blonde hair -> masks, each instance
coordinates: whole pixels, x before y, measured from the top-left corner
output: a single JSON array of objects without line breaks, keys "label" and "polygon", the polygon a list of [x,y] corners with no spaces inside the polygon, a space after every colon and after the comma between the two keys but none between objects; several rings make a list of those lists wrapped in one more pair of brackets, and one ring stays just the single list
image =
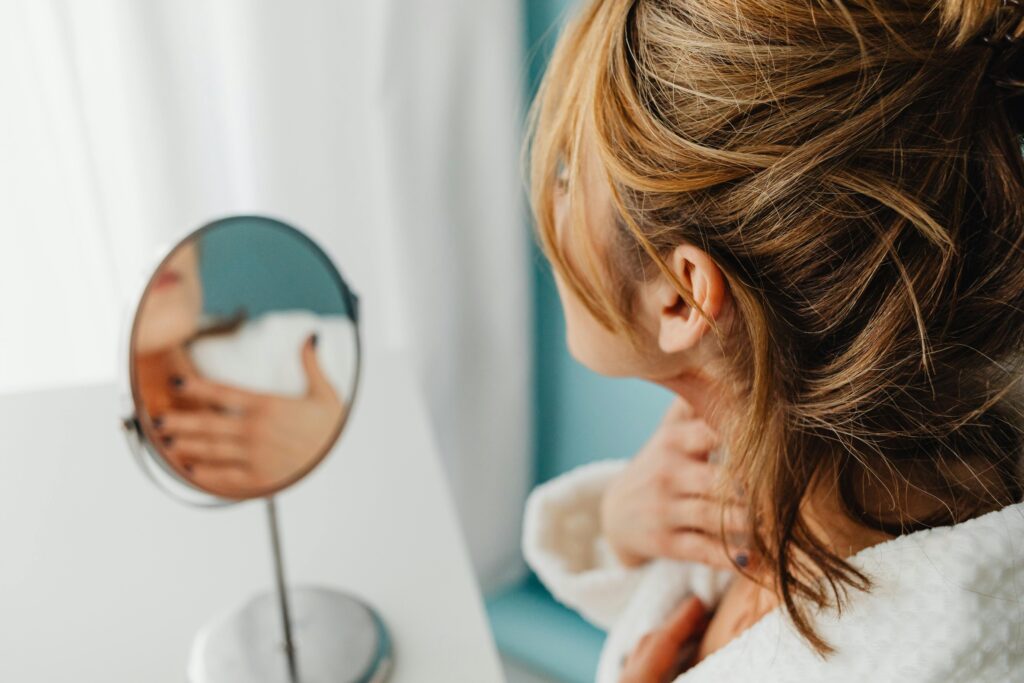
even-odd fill
[{"label": "blonde hair", "polygon": [[[844,606],[850,588],[869,590],[871,579],[829,549],[806,522],[804,506],[814,486],[836,490],[845,514],[860,524],[894,534],[956,522],[1021,499],[1020,464],[1024,444],[1019,386],[1024,368],[1024,170],[1016,104],[987,75],[999,53],[976,39],[998,29],[1022,32],[998,0],[808,2],[793,0],[606,0],[589,2],[561,34],[531,110],[528,146],[532,202],[540,245],[560,276],[603,326],[638,341],[630,307],[637,282],[660,272],[692,307],[691,296],[664,262],[668,252],[684,241],[702,247],[722,270],[738,313],[738,331],[722,339],[742,408],[729,435],[729,470],[750,495],[755,547],[773,569],[779,594],[798,631],[823,655],[832,649],[813,629],[812,608]],[[585,139],[590,139],[607,179],[618,221],[608,247],[600,249],[585,214],[580,179]],[[566,234],[556,237],[553,203],[559,165],[566,168],[570,209]],[[935,502],[926,510],[910,509],[908,490]],[[867,494],[874,486],[887,496],[887,510]]]}]

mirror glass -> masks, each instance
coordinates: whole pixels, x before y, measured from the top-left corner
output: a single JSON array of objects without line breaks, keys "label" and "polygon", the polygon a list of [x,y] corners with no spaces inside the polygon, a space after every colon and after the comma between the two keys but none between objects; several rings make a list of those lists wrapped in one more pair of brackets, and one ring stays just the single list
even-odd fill
[{"label": "mirror glass", "polygon": [[357,300],[327,255],[303,233],[280,221],[258,216],[238,216],[218,220],[190,234],[165,257],[147,283],[135,314],[130,343],[130,384],[139,427],[146,447],[168,474],[205,493],[231,500],[268,496],[298,481],[319,463],[337,439],[348,416],[358,379],[359,351]]}]

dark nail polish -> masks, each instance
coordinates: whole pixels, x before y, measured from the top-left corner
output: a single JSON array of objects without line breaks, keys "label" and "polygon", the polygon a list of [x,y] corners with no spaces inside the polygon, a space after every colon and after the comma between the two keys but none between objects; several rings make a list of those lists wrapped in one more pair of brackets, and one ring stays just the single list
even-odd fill
[{"label": "dark nail polish", "polygon": [[742,568],[745,568],[749,563],[749,558],[747,554],[743,552],[737,554],[736,558],[736,564]]},{"label": "dark nail polish", "polygon": [[172,445],[173,441],[174,440],[172,436],[166,436],[162,438],[162,441],[164,445],[168,446]]},{"label": "dark nail polish", "polygon": [[316,348],[318,343],[318,335],[319,334],[315,333],[311,335],[311,344],[313,348]]},{"label": "dark nail polish", "polygon": [[185,381],[183,377],[179,375],[172,375],[169,381],[171,386],[176,389],[180,389],[184,384]]},{"label": "dark nail polish", "polygon": [[163,416],[155,416],[152,421],[155,428],[160,430],[163,426],[164,422]]}]

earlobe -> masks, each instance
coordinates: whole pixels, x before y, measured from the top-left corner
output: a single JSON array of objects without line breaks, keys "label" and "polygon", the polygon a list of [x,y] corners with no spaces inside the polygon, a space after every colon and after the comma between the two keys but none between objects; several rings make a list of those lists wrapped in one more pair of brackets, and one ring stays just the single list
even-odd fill
[{"label": "earlobe", "polygon": [[[706,252],[690,244],[677,246],[666,263],[694,302],[708,318],[715,319],[720,313],[725,294],[725,282],[721,271]],[[688,304],[670,280],[664,276],[662,286],[658,341],[660,349],[666,353],[677,353],[694,347],[711,326],[700,311]]]}]

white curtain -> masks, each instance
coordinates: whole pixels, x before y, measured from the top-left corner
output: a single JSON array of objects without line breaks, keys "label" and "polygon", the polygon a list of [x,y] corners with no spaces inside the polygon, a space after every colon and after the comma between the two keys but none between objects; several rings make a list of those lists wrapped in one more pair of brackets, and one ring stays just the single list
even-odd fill
[{"label": "white curtain", "polygon": [[307,231],[331,253],[362,299],[365,345],[407,348],[415,360],[476,568],[486,587],[497,585],[521,572],[518,545],[520,507],[531,478],[527,235],[517,154],[522,88],[520,3],[506,0],[377,2],[205,0],[0,0],[0,98],[0,303],[6,313],[0,351],[0,391],[11,392],[113,378],[125,300],[163,247],[190,230],[229,213],[258,213],[278,217]]}]

